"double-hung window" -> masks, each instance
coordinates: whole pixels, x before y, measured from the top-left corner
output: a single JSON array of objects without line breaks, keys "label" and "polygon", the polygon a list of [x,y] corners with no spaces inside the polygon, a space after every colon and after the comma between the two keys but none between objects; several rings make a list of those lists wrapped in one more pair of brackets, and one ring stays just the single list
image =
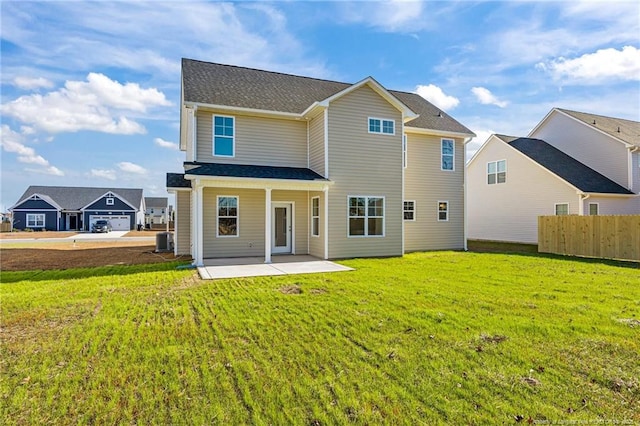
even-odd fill
[{"label": "double-hung window", "polygon": [[415,219],[415,201],[404,201],[403,206],[403,212],[404,220],[409,221],[414,221]]},{"label": "double-hung window", "polygon": [[487,184],[497,184],[506,182],[506,160],[499,160],[501,161],[487,162]]},{"label": "double-hung window", "polygon": [[238,237],[238,196],[217,196],[217,237]]},{"label": "double-hung window", "polygon": [[455,144],[454,139],[441,139],[441,170],[446,171],[454,171]]},{"label": "double-hung window", "polygon": [[448,206],[448,201],[438,201],[438,221],[448,221],[448,215],[449,211]]},{"label": "double-hung window", "polygon": [[367,196],[369,197],[348,197],[348,236],[384,236],[384,197]]},{"label": "double-hung window", "polygon": [[213,155],[216,156],[233,157],[235,154],[235,117],[215,115],[213,117],[214,122],[213,147]]},{"label": "double-hung window", "polygon": [[41,228],[45,226],[45,214],[27,214],[26,217],[27,227],[30,228]]},{"label": "double-hung window", "polygon": [[555,205],[555,215],[568,215],[569,213],[569,204],[567,203],[558,203],[556,204]]},{"label": "double-hung window", "polygon": [[378,133],[391,135],[395,135],[395,124],[394,120],[375,118],[368,118],[368,125],[369,133]]},{"label": "double-hung window", "polygon": [[311,216],[311,236],[319,236],[319,209],[320,211],[319,202],[319,197],[312,197]]},{"label": "double-hung window", "polygon": [[589,203],[589,215],[598,215],[599,213],[599,204],[597,203]]}]

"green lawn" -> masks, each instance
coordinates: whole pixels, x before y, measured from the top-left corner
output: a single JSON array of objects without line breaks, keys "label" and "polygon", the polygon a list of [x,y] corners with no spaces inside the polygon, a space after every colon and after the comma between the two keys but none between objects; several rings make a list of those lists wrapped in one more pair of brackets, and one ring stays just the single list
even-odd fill
[{"label": "green lawn", "polygon": [[407,255],[403,258],[343,261],[355,272],[214,281],[199,281],[192,270],[175,270],[176,263],[60,271],[2,273],[1,298],[0,408],[2,424],[381,424],[506,424],[561,421],[576,424],[629,424],[640,422],[640,271],[638,265],[533,255],[438,252]]}]

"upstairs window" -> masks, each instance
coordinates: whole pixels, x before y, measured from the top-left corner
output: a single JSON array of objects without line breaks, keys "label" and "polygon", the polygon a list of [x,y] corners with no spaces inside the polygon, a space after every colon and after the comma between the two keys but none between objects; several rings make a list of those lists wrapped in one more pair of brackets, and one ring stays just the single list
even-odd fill
[{"label": "upstairs window", "polygon": [[453,139],[441,139],[441,170],[446,171],[453,171],[454,169],[455,144]]},{"label": "upstairs window", "polygon": [[489,162],[487,166],[487,183],[489,184],[506,183],[506,160],[501,160],[499,161]]},{"label": "upstairs window", "polygon": [[214,115],[213,119],[214,123],[213,150],[213,155],[216,156],[233,157],[235,154],[235,122],[234,117]]},{"label": "upstairs window", "polygon": [[112,197],[108,197],[110,198],[106,198],[106,205],[112,205],[110,206],[114,205],[114,198]]},{"label": "upstairs window", "polygon": [[374,118],[369,118],[369,133],[378,133],[382,134],[395,135],[395,123],[393,120]]},{"label": "upstairs window", "polygon": [[557,203],[559,204],[555,204],[555,215],[568,215],[569,213],[569,204],[567,203]]}]

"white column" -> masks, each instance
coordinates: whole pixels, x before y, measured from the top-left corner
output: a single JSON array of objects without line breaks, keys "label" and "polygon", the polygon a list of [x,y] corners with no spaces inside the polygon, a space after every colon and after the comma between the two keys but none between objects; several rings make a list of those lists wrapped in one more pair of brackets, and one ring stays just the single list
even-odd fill
[{"label": "white column", "polygon": [[[191,200],[190,211],[191,218],[190,223],[190,238],[191,246],[190,251],[194,264],[196,264],[197,256],[197,217],[197,192],[195,188],[192,188],[190,195]],[[193,181],[192,185],[195,185],[195,181]]]},{"label": "white column", "polygon": [[271,263],[271,247],[272,243],[271,238],[272,238],[271,225],[272,218],[271,217],[271,188],[265,188],[265,263],[267,264]]},{"label": "white column", "polygon": [[324,258],[325,260],[329,258],[329,212],[328,187],[323,188],[324,200]]},{"label": "white column", "polygon": [[198,182],[196,185],[196,204],[195,208],[196,212],[196,232],[194,236],[196,257],[195,256],[196,266],[204,266],[203,263],[203,206],[204,202],[203,197],[203,188]]}]

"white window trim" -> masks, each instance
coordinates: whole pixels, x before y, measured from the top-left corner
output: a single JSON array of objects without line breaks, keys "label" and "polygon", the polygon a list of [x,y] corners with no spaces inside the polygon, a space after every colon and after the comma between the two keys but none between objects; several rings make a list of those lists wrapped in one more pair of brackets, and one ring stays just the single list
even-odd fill
[{"label": "white window trim", "polygon": [[[372,117],[368,117],[367,122],[367,127],[368,133],[373,134],[377,134],[389,136],[393,136],[396,134],[395,129],[396,129],[396,125],[395,120],[387,118]],[[371,131],[370,124],[371,119],[372,120],[379,120],[380,122],[380,130],[379,132],[375,132]],[[383,132],[384,124],[385,121],[393,123],[393,133],[387,133]]]},{"label": "white window trim", "polygon": [[[212,114],[212,157],[230,158],[234,158],[236,150],[235,149],[235,143],[236,129],[235,116],[224,115],[220,114]],[[227,118],[231,118],[233,121],[233,127],[232,146],[232,155],[221,155],[215,153],[215,140],[216,136],[215,131],[215,117]],[[220,136],[228,138],[230,136]]]},{"label": "white window trim", "polygon": [[[216,199],[216,220],[215,224],[216,230],[216,238],[238,238],[240,235],[239,229],[240,219],[239,221],[240,205],[239,196],[235,195],[218,195]],[[235,216],[237,221],[236,224],[236,235],[219,235],[219,204],[220,198],[236,198],[236,211],[237,215]],[[226,217],[234,217],[232,216],[223,216]]]},{"label": "white window trim", "polygon": [[591,215],[591,205],[595,205],[597,211],[595,215],[600,215],[599,204],[600,203],[588,203],[588,214]]},{"label": "white window trim", "polygon": [[[414,200],[404,200],[403,203],[403,220],[406,221],[416,221],[416,201]],[[413,214],[413,218],[411,219],[405,219],[404,217],[404,213],[406,212],[404,203],[407,203],[405,202],[409,202],[413,203],[413,211],[412,209]]]},{"label": "white window trim", "polygon": [[[456,152],[455,139],[449,138],[441,138],[441,150],[440,148],[441,155],[441,159],[440,163],[441,167],[441,171],[451,172],[455,172],[455,164],[456,166],[455,156]],[[442,151],[444,141],[451,141],[453,150],[452,155],[451,153],[452,159],[452,169],[444,169],[442,163],[442,159],[444,155]]]},{"label": "white window trim", "polygon": [[112,205],[110,206],[114,205],[114,198],[112,197],[107,197],[106,200],[106,205]]},{"label": "white window trim", "polygon": [[[438,200],[437,205],[437,216],[438,222],[447,222],[449,221],[450,211],[450,204],[448,200]],[[446,212],[446,219],[440,219],[440,215],[441,211],[439,208],[441,203],[446,203],[447,207]]]},{"label": "white window trim", "polygon": [[[26,214],[26,227],[29,228],[44,228],[46,225],[46,214],[38,213],[37,214],[33,213],[30,213]],[[36,225],[38,224],[31,225],[28,223],[33,222],[38,223],[40,216],[41,218],[42,225]]]},{"label": "white window trim", "polygon": [[[386,196],[366,195],[347,195],[347,213],[346,217],[347,221],[347,238],[380,238],[385,237],[386,231]],[[349,210],[350,207],[349,202],[350,198],[365,198],[365,217],[364,215],[365,223],[365,235],[349,235],[350,227],[349,221],[350,217]],[[367,221],[369,217],[368,214],[368,198],[381,198],[383,201],[383,209],[382,222],[383,230],[382,235],[368,235],[368,227]]]},{"label": "white window trim", "polygon": [[[319,196],[315,196],[311,198],[311,205],[310,203],[311,215],[310,232],[312,237],[319,238],[320,234],[320,198]],[[318,201],[318,212],[317,216],[314,216],[313,207],[313,201],[317,199]],[[318,219],[317,234],[313,234],[313,222],[316,217]]]},{"label": "white window trim", "polygon": [[[505,159],[499,159],[501,160],[489,161],[487,162],[486,173],[487,177],[486,182],[487,185],[501,184],[502,184],[506,183],[507,179],[507,160]],[[496,172],[494,173],[496,177],[496,181],[492,184],[488,183],[488,176],[492,173],[489,173],[488,169],[490,163],[495,163],[496,165]],[[505,165],[505,182],[498,182],[498,163],[504,161]]]},{"label": "white window trim", "polygon": [[569,215],[570,213],[570,203],[566,202],[561,202],[563,203],[554,203],[554,210],[553,214],[557,216],[563,216],[557,214],[557,206],[562,205],[566,205],[567,207],[567,214],[565,215]]}]

